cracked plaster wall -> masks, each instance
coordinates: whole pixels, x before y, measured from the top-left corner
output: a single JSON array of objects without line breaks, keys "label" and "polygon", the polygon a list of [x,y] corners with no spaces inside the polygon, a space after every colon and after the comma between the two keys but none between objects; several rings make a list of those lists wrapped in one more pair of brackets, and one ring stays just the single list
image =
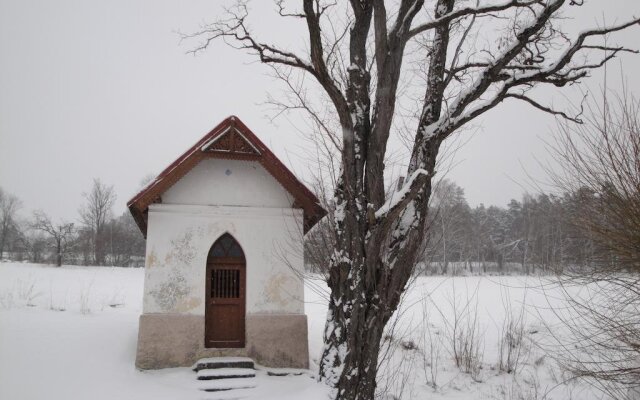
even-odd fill
[{"label": "cracked plaster wall", "polygon": [[214,206],[194,206],[157,204],[150,207],[149,213],[143,313],[180,313],[204,315],[206,259],[209,249],[218,237],[228,231],[239,243],[245,252],[246,264],[246,313],[304,314],[303,297],[303,284],[299,276],[303,269],[303,247],[301,233],[302,210],[293,209]]},{"label": "cracked plaster wall", "polygon": [[217,238],[228,231],[239,242],[245,253],[247,273],[246,313],[303,314],[303,283],[299,275],[303,271],[302,210],[290,208],[294,199],[258,162],[216,159],[207,159],[202,161],[162,195],[162,204],[152,204],[149,209],[143,313],[171,313],[204,315],[206,259],[210,248]]}]

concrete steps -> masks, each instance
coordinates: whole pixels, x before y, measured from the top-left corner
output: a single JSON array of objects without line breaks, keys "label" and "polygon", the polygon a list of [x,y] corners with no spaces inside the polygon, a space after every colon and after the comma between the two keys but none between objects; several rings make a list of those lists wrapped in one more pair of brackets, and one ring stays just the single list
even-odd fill
[{"label": "concrete steps", "polygon": [[254,388],[257,386],[255,378],[228,378],[224,379],[212,380],[207,381],[203,381],[199,385],[199,389],[206,392],[211,392],[230,391],[236,389],[249,389]]},{"label": "concrete steps", "polygon": [[192,369],[197,372],[201,370],[208,369],[235,368],[255,369],[255,365],[253,360],[247,357],[215,357],[211,358],[206,358],[198,360]]},{"label": "concrete steps", "polygon": [[196,375],[198,380],[214,380],[236,378],[251,378],[255,377],[256,372],[254,369],[246,368],[218,368],[214,369],[202,369],[198,371]]},{"label": "concrete steps", "polygon": [[202,359],[197,361],[193,368],[196,372],[196,376],[198,383],[198,389],[207,392],[220,392],[216,399],[240,399],[250,393],[250,389],[257,387],[255,365],[252,359],[244,357],[215,357]]}]

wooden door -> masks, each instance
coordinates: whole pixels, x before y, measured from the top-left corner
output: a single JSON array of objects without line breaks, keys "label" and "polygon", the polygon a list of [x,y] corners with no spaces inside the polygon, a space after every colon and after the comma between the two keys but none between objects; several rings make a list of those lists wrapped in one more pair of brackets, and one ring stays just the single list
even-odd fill
[{"label": "wooden door", "polygon": [[206,281],[205,336],[205,347],[212,348],[241,348],[245,346],[245,315],[246,265],[243,251],[235,239],[230,234],[225,234],[216,241],[210,250],[207,261]]}]

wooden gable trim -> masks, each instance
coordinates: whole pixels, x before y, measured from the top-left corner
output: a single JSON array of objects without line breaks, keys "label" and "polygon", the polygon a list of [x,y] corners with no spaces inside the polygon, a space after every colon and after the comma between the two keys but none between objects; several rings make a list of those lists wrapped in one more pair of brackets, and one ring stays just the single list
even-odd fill
[{"label": "wooden gable trim", "polygon": [[[200,149],[204,152],[242,154],[259,156],[261,153],[245,136],[234,127],[230,126],[215,137],[206,142]],[[219,143],[224,140],[226,141],[223,143]],[[248,147],[249,151],[244,149]]]}]

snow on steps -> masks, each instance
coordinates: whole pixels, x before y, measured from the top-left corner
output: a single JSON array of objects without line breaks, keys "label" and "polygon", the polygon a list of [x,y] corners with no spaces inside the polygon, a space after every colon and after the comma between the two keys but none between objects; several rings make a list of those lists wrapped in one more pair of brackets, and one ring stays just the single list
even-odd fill
[{"label": "snow on steps", "polygon": [[210,399],[223,400],[240,399],[252,394],[252,390],[257,386],[256,374],[259,373],[263,376],[287,376],[300,375],[310,372],[305,370],[282,368],[269,368],[260,366],[257,371],[253,360],[245,357],[213,357],[198,360],[193,367],[198,383],[198,389],[207,392],[214,392]]},{"label": "snow on steps", "polygon": [[255,377],[255,370],[248,368],[217,368],[213,369],[202,369],[197,372],[197,380],[213,380],[235,378],[251,378]]},{"label": "snow on steps", "polygon": [[259,369],[266,371],[268,376],[282,377],[287,376],[298,376],[306,374],[311,376],[310,371],[302,369],[286,368],[278,368],[260,367]]},{"label": "snow on steps", "polygon": [[250,358],[246,357],[214,357],[210,358],[206,358],[198,360],[192,369],[197,372],[201,370],[209,369],[232,368],[255,369],[254,361]]},{"label": "snow on steps", "polygon": [[203,391],[210,392],[227,391],[237,389],[250,389],[256,387],[256,381],[254,376],[249,378],[230,378],[213,380],[203,381],[203,383],[199,385],[199,389]]},{"label": "snow on steps", "polygon": [[244,357],[213,357],[198,360],[192,369],[196,371],[196,375],[198,382],[198,389],[207,392],[216,392],[216,399],[240,399],[249,393],[246,393],[257,386],[255,366],[252,359]]}]

